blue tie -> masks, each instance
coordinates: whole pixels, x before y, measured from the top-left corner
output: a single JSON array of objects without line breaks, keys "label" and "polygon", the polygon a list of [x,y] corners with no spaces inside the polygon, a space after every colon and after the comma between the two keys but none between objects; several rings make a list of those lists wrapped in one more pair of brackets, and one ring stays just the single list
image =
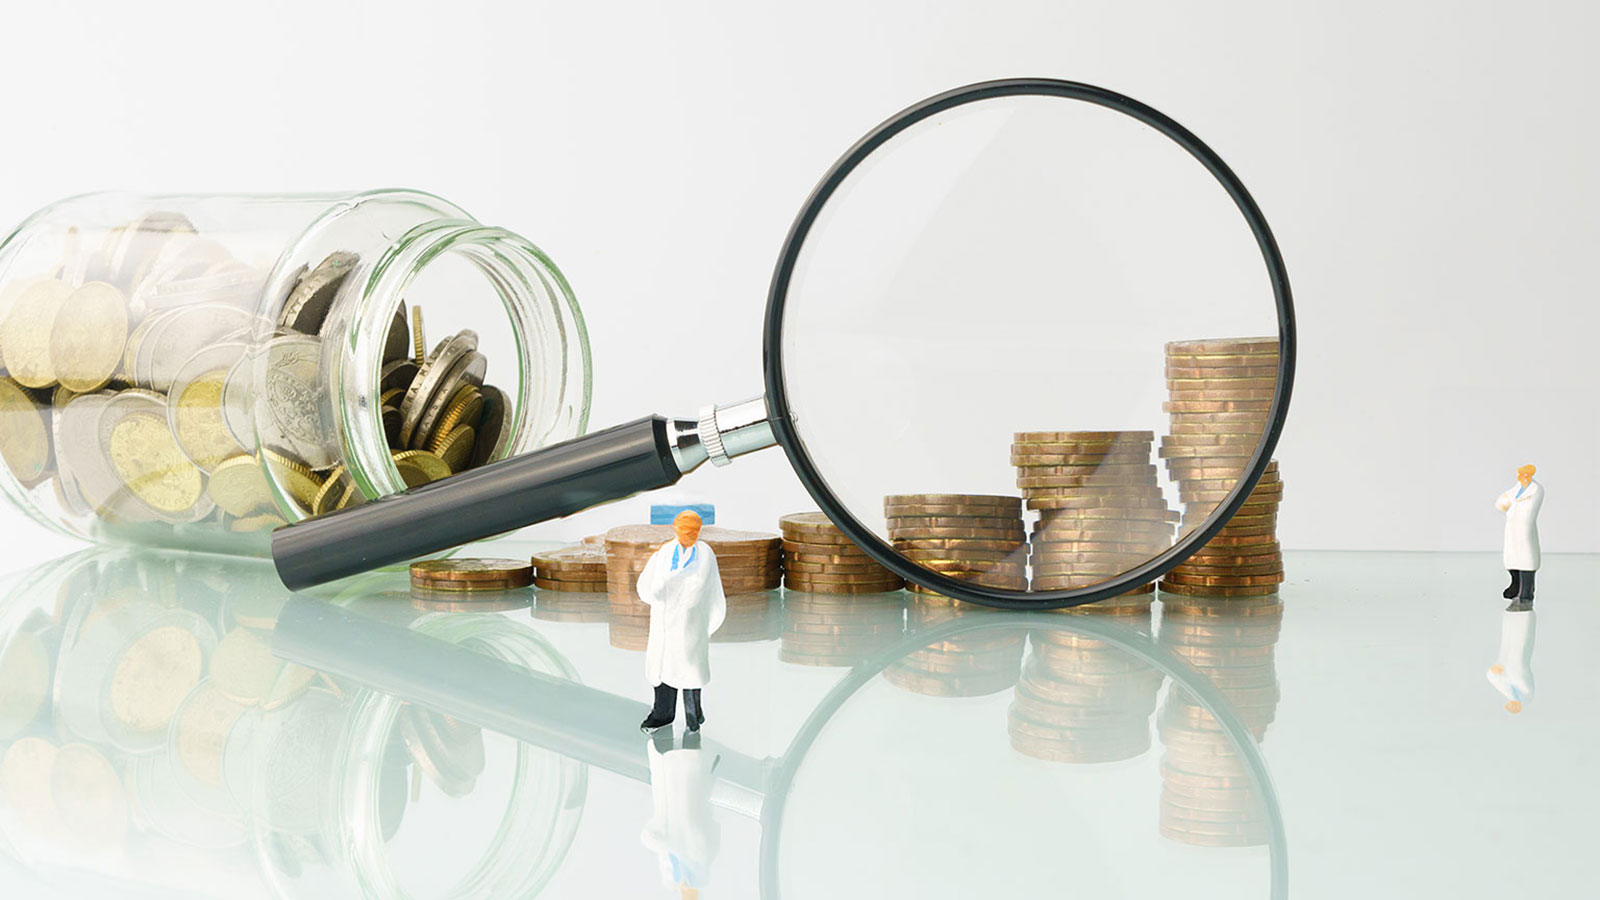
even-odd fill
[{"label": "blue tie", "polygon": [[[675,571],[680,568],[679,559],[680,552],[682,548],[682,544],[674,544],[674,550],[671,571]],[[691,547],[687,558],[682,561],[682,567],[685,568],[693,561],[695,548]]]}]

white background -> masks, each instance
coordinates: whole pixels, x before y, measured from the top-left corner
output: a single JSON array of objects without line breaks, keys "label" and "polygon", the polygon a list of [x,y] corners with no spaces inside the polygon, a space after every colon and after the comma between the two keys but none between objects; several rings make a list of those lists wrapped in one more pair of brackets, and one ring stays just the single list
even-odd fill
[{"label": "white background", "polygon": [[[0,220],[15,221],[55,199],[89,190],[294,191],[404,186],[432,191],[540,243],[566,272],[587,314],[594,350],[596,427],[653,412],[680,414],[759,393],[763,299],[781,240],[806,193],[837,155],[880,120],[925,96],[966,82],[1022,74],[1096,82],[1148,102],[1189,126],[1223,156],[1247,184],[1277,232],[1295,289],[1302,346],[1289,427],[1277,453],[1288,489],[1279,534],[1290,548],[1498,549],[1501,523],[1491,504],[1521,463],[1534,461],[1549,492],[1540,527],[1547,551],[1597,551],[1596,407],[1594,249],[1598,245],[1594,9],[1581,3],[1357,3],[825,3],[787,4],[275,3],[10,4],[5,11],[0,70],[6,93]],[[729,526],[771,528],[770,512],[808,507],[778,451],[689,477],[675,495],[713,500]],[[71,547],[8,509],[0,512],[7,569]],[[577,535],[643,516],[642,500],[541,527],[536,536]]]}]

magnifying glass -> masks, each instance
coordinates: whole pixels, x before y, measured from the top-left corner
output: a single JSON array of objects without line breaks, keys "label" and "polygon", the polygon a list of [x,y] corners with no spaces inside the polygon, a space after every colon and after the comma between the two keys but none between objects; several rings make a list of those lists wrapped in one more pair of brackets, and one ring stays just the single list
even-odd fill
[{"label": "magnifying glass", "polygon": [[1059,608],[1105,599],[1149,584],[1206,542],[1240,509],[1268,465],[1287,412],[1295,360],[1295,330],[1288,276],[1271,231],[1248,191],[1217,154],[1177,122],[1139,101],[1090,85],[1042,78],[978,83],[929,98],[876,127],[834,164],[804,204],[783,246],[769,293],[764,333],[765,396],[705,410],[695,419],[645,418],[276,531],[271,547],[284,584],[301,588],[435,552],[672,483],[708,460],[717,465],[774,444],[781,446],[808,492],[841,531],[877,561],[915,584],[965,601],[1006,608]]}]

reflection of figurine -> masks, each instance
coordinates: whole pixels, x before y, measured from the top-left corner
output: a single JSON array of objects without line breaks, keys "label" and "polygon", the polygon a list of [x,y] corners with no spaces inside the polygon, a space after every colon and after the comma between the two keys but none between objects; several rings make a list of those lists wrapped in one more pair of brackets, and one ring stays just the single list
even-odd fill
[{"label": "reflection of figurine", "polygon": [[672,521],[677,540],[665,542],[650,558],[636,583],[640,599],[651,608],[646,660],[646,676],[655,689],[653,709],[640,728],[648,732],[672,723],[675,717],[678,690],[683,688],[686,728],[693,733],[705,720],[700,693],[711,677],[708,650],[710,636],[722,624],[727,610],[716,556],[707,544],[698,540],[702,522],[698,514],[685,510]]},{"label": "reflection of figurine", "polygon": [[700,749],[698,734],[685,734],[681,747],[674,748],[669,732],[656,732],[647,748],[653,804],[652,816],[642,831],[640,838],[645,847],[658,855],[663,881],[679,890],[681,900],[698,900],[700,890],[709,878],[711,864],[719,847],[720,829],[715,820],[710,799],[714,763],[707,752]]},{"label": "reflection of figurine", "polygon": [[1517,469],[1518,484],[1500,495],[1495,506],[1506,514],[1503,559],[1512,579],[1503,596],[1514,601],[1507,610],[1526,610],[1531,608],[1534,597],[1535,573],[1540,564],[1541,556],[1537,527],[1537,518],[1543,499],[1542,485],[1532,479],[1536,469],[1531,463]]},{"label": "reflection of figurine", "polygon": [[1534,611],[1508,611],[1502,614],[1502,628],[1498,662],[1487,671],[1488,681],[1508,699],[1504,709],[1513,714],[1520,713],[1524,705],[1532,700],[1534,691],[1534,678],[1531,667],[1533,653],[1536,621]]}]

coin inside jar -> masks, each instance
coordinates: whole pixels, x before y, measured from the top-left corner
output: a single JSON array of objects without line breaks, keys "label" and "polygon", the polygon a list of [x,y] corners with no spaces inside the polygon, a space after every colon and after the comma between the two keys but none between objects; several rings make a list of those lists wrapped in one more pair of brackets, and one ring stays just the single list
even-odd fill
[{"label": "coin inside jar", "polygon": [[121,362],[128,328],[128,313],[126,299],[116,287],[103,282],[91,282],[73,291],[62,304],[49,333],[50,355],[56,378],[63,385],[79,393],[98,390],[109,382]]}]

